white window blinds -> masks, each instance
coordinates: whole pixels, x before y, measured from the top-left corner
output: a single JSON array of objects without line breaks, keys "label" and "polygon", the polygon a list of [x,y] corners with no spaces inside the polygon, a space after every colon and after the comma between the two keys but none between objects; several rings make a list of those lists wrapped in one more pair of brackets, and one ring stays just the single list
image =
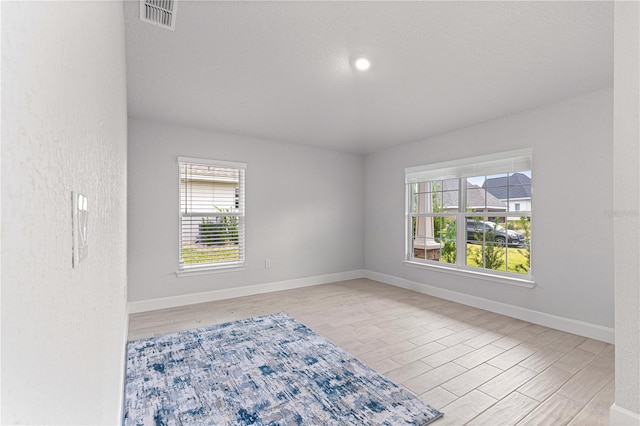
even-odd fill
[{"label": "white window blinds", "polygon": [[526,170],[531,170],[532,156],[532,149],[523,149],[521,150],[511,151],[475,157],[405,168],[405,183],[411,183],[450,179],[455,178],[463,178],[475,176],[492,175],[502,173],[511,173]]},{"label": "white window blinds", "polygon": [[179,157],[180,217],[179,271],[213,269],[243,265],[245,257],[245,176],[246,164]]}]

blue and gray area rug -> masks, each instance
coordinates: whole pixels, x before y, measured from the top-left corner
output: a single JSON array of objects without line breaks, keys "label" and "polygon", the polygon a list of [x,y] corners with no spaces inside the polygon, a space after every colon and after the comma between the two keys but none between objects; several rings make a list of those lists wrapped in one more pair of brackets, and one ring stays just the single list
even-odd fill
[{"label": "blue and gray area rug", "polygon": [[124,424],[129,425],[338,425],[427,425],[442,416],[440,412],[400,387],[286,314],[281,313],[129,342],[128,350]]}]

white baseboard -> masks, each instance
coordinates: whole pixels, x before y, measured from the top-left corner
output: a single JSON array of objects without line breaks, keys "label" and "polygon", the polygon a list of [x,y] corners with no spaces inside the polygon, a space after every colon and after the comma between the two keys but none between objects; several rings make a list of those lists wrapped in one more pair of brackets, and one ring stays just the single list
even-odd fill
[{"label": "white baseboard", "polygon": [[408,280],[394,276],[371,271],[365,269],[365,278],[426,294],[508,316],[563,331],[613,344],[615,337],[615,330],[611,328],[545,313],[529,309],[494,301],[487,299]]},{"label": "white baseboard", "polygon": [[558,316],[462,293],[408,280],[394,276],[366,270],[355,270],[344,272],[255,285],[154,299],[128,302],[128,313],[136,313],[200,303],[253,295],[330,283],[347,280],[365,278],[445,299],[556,329],[613,344],[615,333],[614,329],[594,324]]},{"label": "white baseboard", "polygon": [[188,305],[266,293],[331,283],[353,279],[364,278],[365,274],[365,270],[355,270],[345,272],[315,276],[262,284],[232,288],[216,290],[205,292],[139,301],[132,301],[128,303],[128,313],[134,313],[145,312],[154,310]]},{"label": "white baseboard", "polygon": [[640,426],[640,414],[631,411],[618,406],[614,403],[610,409],[610,417],[609,426]]}]

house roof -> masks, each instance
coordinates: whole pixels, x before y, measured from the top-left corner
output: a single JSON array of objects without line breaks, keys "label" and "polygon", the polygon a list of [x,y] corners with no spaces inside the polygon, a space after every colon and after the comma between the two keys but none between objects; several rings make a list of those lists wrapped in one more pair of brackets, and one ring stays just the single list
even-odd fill
[{"label": "house roof", "polygon": [[507,176],[494,178],[486,179],[482,187],[498,199],[502,200],[524,198],[531,198],[531,178],[523,173],[514,173],[507,178]]},{"label": "house roof", "polygon": [[[467,186],[467,207],[472,209],[489,208],[501,210],[507,210],[507,205],[506,204],[484,189],[476,185],[468,183]],[[445,209],[449,208],[458,207],[458,197],[457,193],[458,187],[457,179],[443,180],[443,205]]]}]

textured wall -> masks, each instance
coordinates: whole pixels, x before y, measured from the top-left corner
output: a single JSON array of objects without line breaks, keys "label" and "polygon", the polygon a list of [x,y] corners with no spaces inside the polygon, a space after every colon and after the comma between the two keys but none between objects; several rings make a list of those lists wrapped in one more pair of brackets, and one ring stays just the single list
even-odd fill
[{"label": "textured wall", "polygon": [[[122,5],[118,2],[2,2],[2,372],[2,424],[118,424],[121,406],[126,318],[126,91]],[[85,194],[89,200],[88,257],[74,270],[71,265],[71,190]]]},{"label": "textured wall", "polygon": [[[128,227],[129,300],[137,301],[289,280],[361,269],[363,265],[363,158],[358,155],[218,133],[132,119],[129,123],[129,200]],[[246,162],[246,270],[178,278],[175,274],[178,264],[178,156]],[[265,259],[270,259],[273,267],[265,269]]]},{"label": "textured wall", "polygon": [[[612,206],[612,90],[607,89],[547,107],[476,125],[367,156],[365,164],[365,251],[366,269],[494,301],[607,327],[613,327],[613,219],[604,212]],[[533,205],[532,268],[537,287],[529,289],[403,265],[404,245],[404,167],[517,149],[533,147]]]},{"label": "textured wall", "polygon": [[634,413],[640,419],[640,246],[638,238],[640,234],[639,217],[640,159],[639,142],[640,138],[639,115],[640,107],[639,86],[638,79],[640,75],[640,8],[638,2],[615,2],[615,52],[614,97],[615,101],[614,142],[614,195],[615,269],[615,315],[616,337],[616,405]]}]

